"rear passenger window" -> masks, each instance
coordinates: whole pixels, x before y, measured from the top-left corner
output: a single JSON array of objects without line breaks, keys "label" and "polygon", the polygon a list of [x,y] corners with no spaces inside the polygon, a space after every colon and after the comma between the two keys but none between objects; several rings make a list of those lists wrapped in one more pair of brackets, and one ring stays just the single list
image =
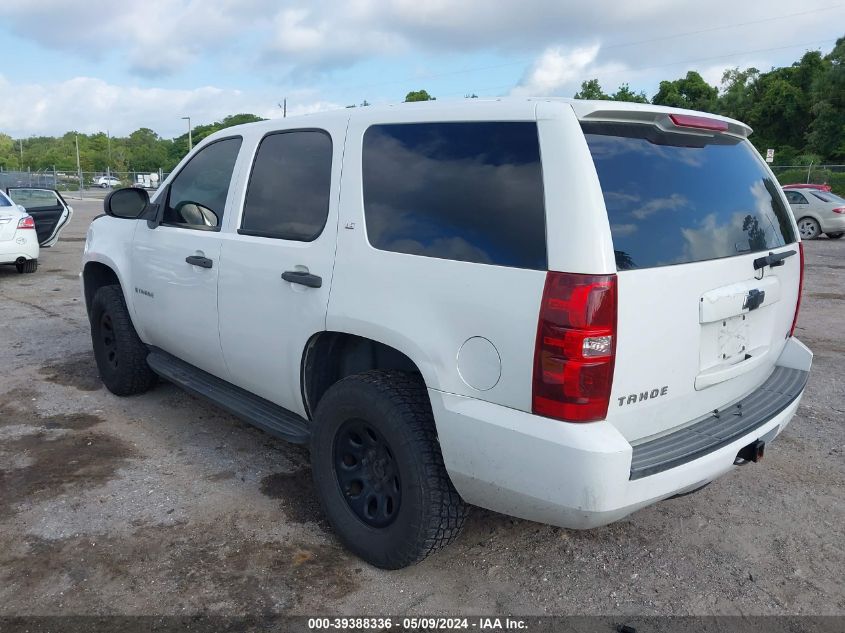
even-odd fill
[{"label": "rear passenger window", "polygon": [[546,268],[544,199],[537,127],[532,122],[468,122],[464,123],[426,123],[375,125],[366,130],[363,142],[363,187],[366,228],[370,244],[382,250],[454,260],[542,270]]},{"label": "rear passenger window", "polygon": [[327,132],[315,130],[298,130],[268,135],[262,140],[257,152],[247,191],[240,234],[244,234],[298,241],[312,241],[320,235],[326,223],[329,208],[332,158],[332,140]]}]

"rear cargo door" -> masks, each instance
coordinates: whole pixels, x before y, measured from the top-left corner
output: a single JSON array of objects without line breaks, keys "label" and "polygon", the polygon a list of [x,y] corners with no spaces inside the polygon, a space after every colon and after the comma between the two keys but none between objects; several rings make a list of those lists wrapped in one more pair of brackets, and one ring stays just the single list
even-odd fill
[{"label": "rear cargo door", "polygon": [[39,244],[44,247],[49,247],[55,244],[61,231],[69,221],[72,215],[72,209],[58,192],[52,189],[32,188],[8,188],[7,192],[10,198],[16,203],[24,207],[34,220]]},{"label": "rear cargo door", "polygon": [[790,330],[795,311],[800,273],[800,260],[793,221],[778,184],[747,139],[716,131],[663,129],[655,124],[593,122],[582,124],[601,185],[611,229],[618,274],[618,333],[613,390],[607,418],[631,441],[667,432],[734,402],[763,382],[771,373]]}]

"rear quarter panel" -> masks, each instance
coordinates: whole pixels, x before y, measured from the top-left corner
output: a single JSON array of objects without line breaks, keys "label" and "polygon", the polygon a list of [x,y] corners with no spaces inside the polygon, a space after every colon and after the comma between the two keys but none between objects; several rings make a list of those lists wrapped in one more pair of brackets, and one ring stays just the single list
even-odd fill
[{"label": "rear quarter panel", "polygon": [[[436,121],[468,121],[534,120],[534,104],[525,102],[504,108],[502,104],[479,102],[470,109],[458,106],[451,112],[401,107],[394,112],[356,112],[350,121],[342,175],[337,254],[327,317],[327,330],[357,334],[393,346],[416,362],[429,388],[483,399],[521,410],[530,410],[533,354],[539,308],[546,272],[439,259],[378,250],[369,244],[363,207],[362,168],[362,141],[365,130],[372,124]],[[458,370],[458,353],[465,341],[473,337],[484,337],[494,344],[500,363],[500,376],[494,387],[481,391],[466,384]]]}]

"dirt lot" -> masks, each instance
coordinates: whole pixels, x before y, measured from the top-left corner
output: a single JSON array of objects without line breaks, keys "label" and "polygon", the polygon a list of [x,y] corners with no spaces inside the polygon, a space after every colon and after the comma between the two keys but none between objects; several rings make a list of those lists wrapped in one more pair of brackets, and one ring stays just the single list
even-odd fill
[{"label": "dirt lot", "polygon": [[476,509],[457,544],[411,569],[383,573],[346,554],[321,518],[313,493],[306,451],[271,438],[165,383],[145,396],[119,400],[100,386],[93,361],[78,276],[85,231],[100,203],[73,201],[78,213],[57,246],[44,252],[36,275],[19,276],[11,266],[0,269],[0,571],[0,614],[388,614],[823,614],[845,614],[845,431],[845,388],[845,241],[819,240],[807,244],[807,279],[798,333],[816,354],[810,384],[796,418],[759,464],[738,469],[697,494],[660,503],[611,526],[586,532],[567,531]]}]

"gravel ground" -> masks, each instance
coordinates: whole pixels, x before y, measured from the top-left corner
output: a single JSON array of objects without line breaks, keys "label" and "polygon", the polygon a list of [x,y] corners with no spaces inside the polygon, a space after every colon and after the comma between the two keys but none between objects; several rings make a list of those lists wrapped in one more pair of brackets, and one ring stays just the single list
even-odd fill
[{"label": "gravel ground", "polygon": [[43,251],[38,273],[19,277],[12,267],[0,267],[0,377],[0,615],[91,614],[163,615],[206,614],[553,614],[686,615],[721,614],[845,614],[845,488],[843,371],[845,348],[845,239],[807,242],[807,275],[798,335],[817,355],[807,391],[793,424],[769,448],[762,464],[737,469],[698,493],[657,504],[608,527],[582,532],[554,528],[475,509],[458,543],[412,568],[395,572],[379,571],[346,554],[321,517],[310,479],[307,452],[271,438],[166,383],[139,398],[119,399],[101,387],[94,364],[78,276],[85,231],[101,203],[73,200],[77,214],[56,247]]}]

